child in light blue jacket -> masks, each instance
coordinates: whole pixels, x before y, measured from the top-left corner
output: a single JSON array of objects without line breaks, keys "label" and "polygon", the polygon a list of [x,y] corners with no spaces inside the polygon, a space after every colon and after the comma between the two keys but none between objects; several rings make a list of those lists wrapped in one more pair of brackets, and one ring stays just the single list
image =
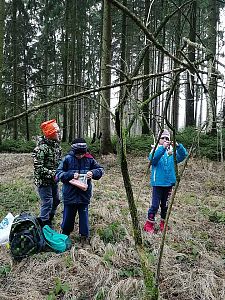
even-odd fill
[{"label": "child in light blue jacket", "polygon": [[[170,134],[168,130],[164,129],[163,133],[161,135],[158,146],[152,158],[152,154],[153,150],[149,155],[149,158],[152,162],[151,182],[152,190],[152,203],[148,211],[148,218],[144,226],[144,230],[150,233],[154,233],[155,227],[155,216],[158,210],[160,204],[161,210],[160,232],[164,230],[164,222],[166,217],[168,206],[168,202],[172,191],[172,187],[176,184],[176,178],[174,162],[173,150],[170,139]],[[178,163],[183,161],[188,154],[186,150],[182,144],[177,144],[176,149],[176,158]]]}]

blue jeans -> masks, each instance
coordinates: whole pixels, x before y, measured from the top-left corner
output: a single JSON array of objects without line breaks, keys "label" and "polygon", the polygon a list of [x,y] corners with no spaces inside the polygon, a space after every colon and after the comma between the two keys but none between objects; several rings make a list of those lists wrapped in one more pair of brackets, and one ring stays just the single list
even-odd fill
[{"label": "blue jeans", "polygon": [[41,203],[40,217],[42,221],[46,221],[50,219],[49,218],[54,216],[56,212],[57,206],[59,205],[60,201],[59,199],[58,184],[52,184],[54,185],[44,186],[42,185],[38,187],[38,192],[42,202]]},{"label": "blue jeans", "polygon": [[152,204],[148,211],[148,219],[153,220],[155,219],[155,216],[159,208],[159,204],[161,208],[161,218],[164,219],[166,218],[167,211],[168,207],[168,203],[172,190],[172,186],[167,187],[155,186],[153,187],[152,196]]},{"label": "blue jeans", "polygon": [[88,208],[88,204],[71,204],[69,205],[64,205],[63,218],[63,220],[61,226],[63,233],[69,235],[73,230],[74,228],[75,218],[78,211],[79,219],[79,235],[88,237],[89,235],[89,225]]}]

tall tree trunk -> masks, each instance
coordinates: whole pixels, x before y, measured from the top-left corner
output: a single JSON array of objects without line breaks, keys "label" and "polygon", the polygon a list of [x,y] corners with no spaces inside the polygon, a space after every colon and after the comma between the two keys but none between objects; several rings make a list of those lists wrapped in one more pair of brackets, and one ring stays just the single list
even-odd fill
[{"label": "tall tree trunk", "polygon": [[[143,106],[142,129],[142,134],[149,134],[149,104],[147,104]],[[146,101],[149,97],[149,89],[150,81],[149,79],[145,79],[143,83],[143,101]],[[144,74],[149,74],[150,70],[150,65],[149,67],[150,62],[149,55],[149,48],[148,50],[145,54],[144,61]],[[145,0],[145,17],[146,23],[148,26],[149,21],[150,7],[150,0]],[[145,39],[145,46],[146,46],[148,42],[146,38]]]},{"label": "tall tree trunk", "polygon": [[[186,99],[186,127],[189,126],[194,126],[196,121],[195,119],[194,110],[194,75],[189,72],[187,74],[187,78]],[[190,26],[189,37],[190,41],[195,42],[196,40],[196,1],[193,1],[190,13]],[[195,48],[189,45],[188,46],[188,59],[192,62],[196,61],[195,60]]]},{"label": "tall tree trunk", "polygon": [[216,48],[217,30],[217,22],[219,18],[219,13],[218,4],[217,0],[209,0],[208,7],[208,22],[207,26],[208,40],[208,53],[210,56],[210,58],[208,62],[208,95],[207,100],[208,118],[208,122],[207,131],[213,133],[217,132],[216,131],[216,117],[217,95],[217,78],[212,76],[212,73],[215,73]]},{"label": "tall tree trunk", "polygon": [[[18,96],[17,92],[18,88],[17,83],[17,58],[18,60],[17,51],[17,0],[13,0],[13,9],[12,7],[13,13],[12,26],[13,28],[12,33],[13,53],[13,90],[12,88],[13,96],[13,115],[17,115],[18,113]],[[16,141],[18,137],[18,130],[17,126],[18,124],[17,120],[14,120],[13,125],[13,137]]]},{"label": "tall tree trunk", "polygon": [[[43,102],[48,101],[48,81],[49,73],[48,69],[49,57],[49,49],[48,45],[49,31],[49,0],[45,0],[44,20],[44,39],[45,43],[44,48],[43,69],[44,75],[44,86],[43,91],[44,97]],[[44,118],[46,121],[49,117],[49,114],[48,109],[47,107],[44,112]]]},{"label": "tall tree trunk", "polygon": [[[165,96],[160,96],[155,99],[156,108],[154,113],[155,117],[155,122],[153,122],[154,126],[153,127],[153,131],[156,136],[157,131],[158,133],[159,127],[159,123],[161,123],[161,118],[159,117],[161,114],[161,110],[163,110],[163,97]],[[158,56],[157,73],[159,73],[163,71],[164,67],[164,53],[159,51]],[[160,93],[160,92],[163,88],[163,86],[164,78],[160,77],[159,76],[156,80],[156,93]],[[161,0],[161,13],[160,17],[162,21],[164,17],[164,16],[167,13],[166,8],[167,10],[165,0]],[[166,36],[165,30],[166,32],[165,27],[164,27],[160,36],[159,39],[162,45],[165,46],[165,34]],[[158,5],[156,6],[155,7],[156,11],[155,14],[157,14]]]},{"label": "tall tree trunk", "polygon": [[[4,35],[4,29],[5,11],[5,0],[0,0],[0,119],[4,119],[5,106],[3,98],[2,85],[2,80],[3,62],[3,53]],[[0,145],[2,142],[2,126],[0,126]]]},{"label": "tall tree trunk", "polygon": [[[63,95],[64,97],[67,96],[68,90],[68,54],[69,42],[68,38],[69,34],[69,10],[70,0],[66,0],[65,5],[66,5],[65,12],[65,37],[64,44],[63,63],[63,81],[64,85],[63,90]],[[64,103],[63,108],[63,136],[62,141],[64,142],[67,140],[68,124],[67,108],[68,104],[66,103]]]},{"label": "tall tree trunk", "polygon": [[[75,43],[76,37],[76,31],[72,26],[71,39],[71,84],[71,94],[74,94],[75,92],[75,59],[76,47]],[[75,116],[74,112],[75,106],[75,101],[72,101],[70,104],[69,119],[70,119],[69,124],[70,124],[69,131],[69,142],[73,142],[72,141],[75,137],[75,121],[74,116]],[[71,25],[73,24],[77,24],[77,1],[75,0],[73,0],[72,9]]]},{"label": "tall tree trunk", "polygon": [[[82,50],[81,51],[77,51],[76,68],[76,78],[77,92],[80,91],[81,91],[82,79]],[[82,124],[83,120],[82,119],[82,98],[79,98],[76,104],[77,108],[77,118],[76,122],[77,126],[77,136],[82,136],[83,131]],[[79,28],[77,34],[77,49],[82,49],[82,38],[81,26],[77,27]]]},{"label": "tall tree trunk", "polygon": [[[24,90],[25,104],[25,108],[27,112],[28,106],[28,99],[27,82],[27,57],[26,46],[24,46]],[[25,117],[26,123],[26,138],[28,142],[30,140],[29,127],[29,122],[28,115],[27,113]]]},{"label": "tall tree trunk", "polygon": [[[120,67],[121,71],[120,76],[120,81],[123,81],[125,77],[124,75],[126,70],[125,71],[126,53],[126,48],[127,30],[127,17],[125,13],[123,11],[122,18],[122,27],[121,44],[121,54]],[[124,95],[125,89],[126,88],[122,87],[120,89],[120,100],[122,99]],[[123,0],[123,4],[126,8],[127,4],[127,0]]]},{"label": "tall tree trunk", "polygon": [[[174,92],[173,102],[172,111],[172,118],[173,122],[172,122],[175,129],[178,129],[179,113],[179,91],[180,93],[179,84],[180,79],[178,76],[177,81],[177,85]],[[178,14],[177,19],[175,40],[176,52],[176,57],[180,57],[179,56],[178,52],[180,48],[181,34],[181,26],[182,28],[181,19],[181,11],[179,11]],[[175,62],[174,66],[175,68],[179,67],[179,65]],[[181,0],[178,0],[178,6],[181,6]]]},{"label": "tall tree trunk", "polygon": [[[111,3],[107,0],[103,0],[103,17],[102,40],[102,48],[101,71],[101,86],[110,85],[111,81],[111,69],[106,66],[111,64],[111,39],[112,35],[111,12]],[[100,111],[101,133],[102,133],[100,146],[100,150],[102,154],[112,153],[113,149],[111,141],[110,117],[110,89],[101,92],[101,106]]]}]

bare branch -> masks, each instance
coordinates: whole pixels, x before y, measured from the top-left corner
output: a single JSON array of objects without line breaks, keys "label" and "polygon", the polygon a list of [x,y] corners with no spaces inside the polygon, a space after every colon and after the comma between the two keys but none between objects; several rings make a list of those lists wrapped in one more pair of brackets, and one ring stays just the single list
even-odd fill
[{"label": "bare branch", "polygon": [[38,110],[58,104],[69,101],[69,100],[77,98],[83,96],[90,95],[88,94],[99,92],[103,90],[109,89],[120,86],[127,85],[128,85],[137,80],[140,80],[148,78],[153,78],[164,75],[169,74],[174,71],[183,71],[186,69],[182,68],[180,68],[172,71],[172,70],[155,74],[150,74],[134,77],[128,80],[127,80],[117,83],[110,85],[94,88],[84,91],[80,92],[64,97],[51,101],[32,107],[25,111],[19,114],[0,121],[0,125],[2,125],[14,120],[18,119],[26,115]]},{"label": "bare branch", "polygon": [[124,6],[116,0],[107,0],[110,2],[115,6],[127,14],[143,31],[148,39],[153,43],[155,47],[169,57],[175,62],[187,68],[189,68],[189,66],[185,63],[173,55],[167,50],[157,41],[153,35],[144,25],[141,20],[126,7]]},{"label": "bare branch", "polygon": [[188,2],[184,3],[180,6],[174,11],[169,15],[167,15],[161,23],[160,25],[153,34],[155,38],[165,26],[166,24],[174,15],[175,14],[179,11],[185,6],[193,2],[193,0],[189,0],[191,1],[186,1]]},{"label": "bare branch", "polygon": [[192,47],[197,49],[202,50],[202,49],[206,50],[206,48],[201,44],[199,44],[195,42],[190,41],[188,38],[184,37],[183,36],[183,40],[185,44],[187,44]]}]

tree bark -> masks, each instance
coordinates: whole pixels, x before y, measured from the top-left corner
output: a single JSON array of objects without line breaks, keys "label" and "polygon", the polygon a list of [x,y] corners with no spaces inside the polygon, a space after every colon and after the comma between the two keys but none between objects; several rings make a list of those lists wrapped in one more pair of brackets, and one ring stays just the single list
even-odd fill
[{"label": "tree bark", "polygon": [[217,22],[219,18],[219,14],[218,3],[216,0],[209,0],[208,9],[208,14],[209,12],[208,19],[207,29],[208,37],[208,53],[210,57],[209,61],[208,62],[208,94],[207,101],[208,117],[208,121],[207,132],[214,133],[216,133],[216,117],[217,95],[217,78],[213,76],[212,77],[212,73],[215,73],[216,50],[217,38]]},{"label": "tree bark", "polygon": [[[101,85],[110,85],[111,81],[111,69],[106,66],[111,64],[111,39],[112,35],[111,12],[111,3],[107,0],[103,0],[103,17],[102,40],[102,48],[101,71]],[[100,144],[100,152],[103,154],[113,153],[113,149],[111,141],[110,115],[110,90],[106,90],[101,93],[100,123],[101,132],[102,134]]]},{"label": "tree bark", "polygon": [[[142,126],[142,134],[149,134],[149,104],[145,105],[144,105],[143,109]],[[150,65],[149,67],[150,61],[150,59],[149,48],[148,51],[146,51],[144,59],[144,74],[149,74],[150,72]],[[149,90],[150,80],[145,80],[143,83],[143,102],[145,102],[149,97]],[[148,17],[150,13],[150,0],[145,0],[145,19],[147,24],[149,22]],[[145,46],[148,44],[147,39],[145,36]]]},{"label": "tree bark", "polygon": [[[2,81],[3,63],[3,53],[4,35],[4,30],[5,12],[5,0],[0,0],[0,112],[0,119],[2,120],[4,117],[5,110],[5,106],[3,98],[2,85]],[[0,145],[2,142],[2,128],[0,128]]]},{"label": "tree bark", "polygon": [[[63,96],[66,97],[68,93],[68,59],[69,39],[69,16],[70,4],[70,0],[66,0],[65,5],[65,34],[63,59],[63,79],[64,85],[63,92]],[[68,104],[66,103],[64,103],[63,108],[63,135],[62,140],[64,143],[67,139],[68,129],[68,115],[67,108]]]},{"label": "tree bark", "polygon": [[[17,90],[18,92],[17,79],[17,61],[18,57],[17,52],[17,1],[15,0],[13,0],[13,7],[12,28],[13,28],[12,32],[13,52],[13,87],[12,91],[13,95],[12,94],[13,102],[13,115],[17,115],[18,111],[18,97]],[[13,137],[16,141],[18,137],[18,124],[16,118],[13,123]]]},{"label": "tree bark", "polygon": [[[188,71],[187,75],[187,79],[186,98],[186,127],[189,126],[194,126],[196,123],[194,111],[194,76],[195,75]],[[196,1],[193,1],[190,13],[190,26],[189,37],[190,41],[195,43],[196,41],[196,10],[197,8]],[[188,44],[188,59],[192,62],[196,61],[195,60],[195,48]]]}]

